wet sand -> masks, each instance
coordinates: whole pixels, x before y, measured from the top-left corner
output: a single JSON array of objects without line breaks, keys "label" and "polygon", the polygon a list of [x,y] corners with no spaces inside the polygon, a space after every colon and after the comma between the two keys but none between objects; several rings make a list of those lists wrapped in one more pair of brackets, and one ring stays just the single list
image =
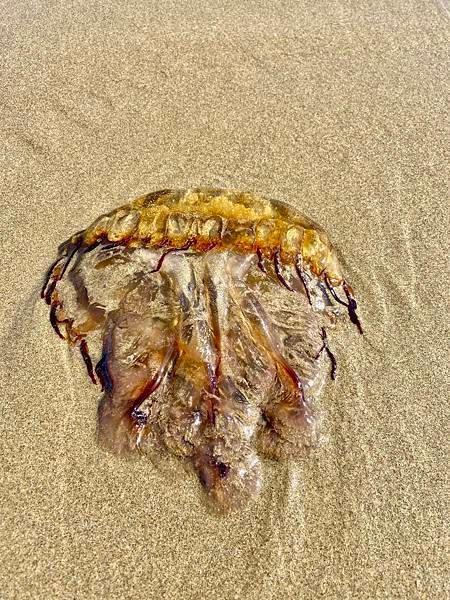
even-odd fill
[{"label": "wet sand", "polygon": [[[448,311],[444,255],[448,252],[445,111],[445,13],[441,2],[409,1],[322,3],[282,2],[176,3],[5,2],[0,3],[1,77],[0,94],[2,275],[0,337],[2,359],[0,588],[4,598],[331,599],[443,598],[448,571],[444,557],[444,495],[447,461],[445,400]],[[290,202],[326,228],[345,260],[345,268],[359,301],[365,336],[346,323],[330,336],[340,367],[337,381],[328,384],[319,405],[325,416],[323,445],[298,463],[264,463],[265,481],[261,496],[244,511],[221,519],[205,511],[198,481],[180,468],[158,469],[148,460],[125,461],[102,452],[95,443],[95,421],[99,390],[90,384],[80,361],[51,330],[45,305],[36,299],[42,278],[60,242],[124,200],[152,190],[195,185],[245,189]]]}]

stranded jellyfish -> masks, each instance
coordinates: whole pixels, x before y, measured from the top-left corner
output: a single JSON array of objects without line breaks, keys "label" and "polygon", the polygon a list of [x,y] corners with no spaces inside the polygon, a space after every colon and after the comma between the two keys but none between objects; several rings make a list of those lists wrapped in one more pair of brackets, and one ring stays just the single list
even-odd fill
[{"label": "stranded jellyfish", "polygon": [[98,437],[101,445],[120,455],[135,452],[168,452],[181,458],[194,470],[213,505],[222,510],[240,506],[259,491],[261,480],[260,457],[280,458],[297,455],[315,443],[317,436],[314,402],[328,374],[334,379],[337,365],[327,341],[327,329],[345,312],[362,334],[351,287],[343,277],[338,259],[323,229],[285,204],[246,193],[213,189],[162,190],[141,197],[105,215],[61,245],[58,258],[50,268],[41,294],[50,307],[50,321],[57,335],[79,349],[91,381],[100,384],[103,394],[98,407]]}]

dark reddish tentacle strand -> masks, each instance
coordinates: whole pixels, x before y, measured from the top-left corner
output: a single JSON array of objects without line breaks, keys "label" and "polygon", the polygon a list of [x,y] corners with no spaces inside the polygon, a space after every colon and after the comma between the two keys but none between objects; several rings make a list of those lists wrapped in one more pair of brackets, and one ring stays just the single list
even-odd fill
[{"label": "dark reddish tentacle strand", "polygon": [[194,240],[189,240],[185,245],[179,248],[172,248],[166,251],[161,255],[155,268],[150,271],[150,273],[154,273],[159,271],[161,268],[164,260],[167,255],[172,252],[186,250],[192,246],[194,242]]},{"label": "dark reddish tentacle strand", "polygon": [[334,355],[330,349],[328,345],[328,340],[325,327],[322,326],[321,333],[323,344],[321,348],[315,358],[318,359],[322,352],[325,350],[329,359],[331,363],[331,371],[330,375],[332,380],[336,380],[337,365],[337,361]]},{"label": "dark reddish tentacle strand", "polygon": [[325,277],[325,281],[328,288],[333,298],[340,304],[348,308],[348,304],[340,298],[339,297],[336,292],[334,288],[330,282],[328,277]]},{"label": "dark reddish tentacle strand", "polygon": [[93,384],[97,384],[97,382],[94,373],[93,364],[89,352],[87,343],[85,339],[82,339],[80,343],[80,352],[86,367],[89,376]]},{"label": "dark reddish tentacle strand", "polygon": [[55,290],[57,283],[61,280],[71,261],[73,257],[80,247],[82,242],[81,238],[74,246],[71,251],[67,253],[66,261],[61,269],[60,273],[55,277],[48,287],[45,293],[45,299],[47,304],[51,305],[51,298],[54,290]]},{"label": "dark reddish tentacle strand", "polygon": [[56,311],[59,305],[59,303],[53,303],[50,310],[50,315],[49,317],[52,327],[58,336],[62,339],[66,339],[59,329],[59,322],[56,315]]},{"label": "dark reddish tentacle strand", "polygon": [[325,277],[325,281],[328,288],[331,294],[336,301],[347,308],[350,320],[354,325],[356,325],[360,334],[363,334],[362,326],[358,317],[356,313],[357,307],[357,303],[352,295],[347,283],[344,281],[342,285],[347,298],[348,302],[346,302],[340,299],[330,282],[328,278],[329,277]]},{"label": "dark reddish tentacle strand", "polygon": [[294,263],[297,274],[299,277],[303,285],[309,304],[312,306],[312,303],[310,293],[305,279],[303,270],[299,264],[299,260],[297,255],[294,262]]},{"label": "dark reddish tentacle strand", "polygon": [[259,269],[265,274],[267,273],[266,266],[265,268],[264,261],[261,249],[258,248],[257,250],[258,264]]},{"label": "dark reddish tentacle strand", "polygon": [[350,290],[346,282],[344,280],[343,286],[346,296],[348,300],[348,312],[351,322],[356,325],[360,334],[363,334],[362,326],[356,313],[357,305],[356,301],[352,295]]},{"label": "dark reddish tentacle strand", "polygon": [[274,254],[274,264],[275,272],[278,278],[285,288],[289,290],[290,291],[294,291],[293,289],[286,280],[283,275],[281,271],[280,250],[281,249],[277,248]]},{"label": "dark reddish tentacle strand", "polygon": [[46,290],[54,270],[60,261],[61,262],[65,257],[66,259],[66,255],[62,255],[64,256],[58,256],[56,260],[54,261],[53,262],[47,271],[44,280],[40,295],[43,300],[46,296]]}]

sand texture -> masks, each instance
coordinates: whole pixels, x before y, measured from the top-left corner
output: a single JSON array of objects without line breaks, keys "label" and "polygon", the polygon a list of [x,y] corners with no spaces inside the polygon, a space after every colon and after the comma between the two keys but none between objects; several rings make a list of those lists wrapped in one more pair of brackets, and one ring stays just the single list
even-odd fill
[{"label": "sand texture", "polygon": [[[447,317],[448,191],[445,174],[447,137],[445,129],[448,16],[443,2],[414,0],[230,2],[95,2],[91,0],[18,2],[5,0],[0,3],[1,285],[0,307],[1,395],[0,596],[6,599],[309,599],[443,599],[448,592],[444,529],[448,418],[445,403],[448,321]],[[205,511],[198,482],[180,468],[158,468],[148,460],[125,461],[99,450],[95,437],[98,389],[89,382],[80,359],[50,330],[47,307],[37,298],[43,275],[61,242],[125,200],[152,190],[195,185],[244,189],[289,202],[325,227],[344,259],[346,272],[358,296],[365,336],[347,323],[329,337],[339,362],[338,380],[328,383],[319,404],[325,416],[323,445],[299,462],[265,462],[265,483],[259,498],[244,511],[221,519]]]}]

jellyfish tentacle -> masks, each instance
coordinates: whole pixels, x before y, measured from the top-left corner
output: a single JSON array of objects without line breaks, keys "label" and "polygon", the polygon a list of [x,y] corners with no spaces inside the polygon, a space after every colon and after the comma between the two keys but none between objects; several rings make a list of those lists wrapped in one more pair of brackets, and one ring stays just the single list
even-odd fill
[{"label": "jellyfish tentacle", "polygon": [[[40,294],[41,298],[46,300],[47,304],[50,304],[51,296],[55,288],[57,281],[61,279],[74,253],[80,246],[82,242],[82,237],[83,231],[80,231],[63,243],[58,248],[58,255],[46,272]],[[61,261],[66,260],[66,262],[61,269],[57,269]],[[52,286],[50,289],[48,285]]]},{"label": "jellyfish tentacle", "polygon": [[[74,320],[70,318],[59,320],[56,312],[53,317],[53,306],[52,304],[51,317],[51,322],[60,337],[67,340],[71,345],[78,345],[79,350],[87,370],[87,372],[93,384],[98,384],[95,376],[95,372],[86,339],[87,334],[99,328],[105,320],[105,312],[104,308],[98,308],[94,305],[87,306],[88,316],[84,322],[74,327]],[[64,323],[67,337],[64,337],[60,332],[59,325]],[[62,308],[62,304],[58,302],[54,309]]]},{"label": "jellyfish tentacle", "polygon": [[303,267],[301,263],[301,259],[298,253],[295,257],[294,262],[294,266],[297,274],[303,286],[307,298],[310,305],[311,306],[312,306],[312,302],[310,292],[306,281],[304,272]]},{"label": "jellyfish tentacle", "polygon": [[88,345],[85,339],[82,339],[80,343],[80,352],[86,367],[89,376],[93,384],[97,384],[97,381],[95,377],[93,365],[89,352]]},{"label": "jellyfish tentacle", "polygon": [[320,279],[316,283],[316,287],[321,293],[326,307],[333,306],[334,306],[333,301],[330,297],[326,286]]},{"label": "jellyfish tentacle", "polygon": [[57,311],[61,305],[58,300],[53,300],[51,305],[49,318],[51,325],[53,329],[60,338],[64,340],[67,338],[62,334],[59,325],[63,322],[58,319],[57,315]]},{"label": "jellyfish tentacle", "polygon": [[328,276],[325,276],[325,282],[327,287],[335,301],[344,306],[348,309],[348,303],[344,301],[339,297],[329,279]]},{"label": "jellyfish tentacle", "polygon": [[67,258],[66,253],[57,257],[52,263],[46,273],[44,279],[43,285],[41,289],[40,295],[42,299],[46,298],[46,291],[50,281],[57,266],[63,259]]},{"label": "jellyfish tentacle", "polygon": [[105,307],[91,300],[85,281],[80,269],[82,261],[85,255],[101,245],[102,241],[98,241],[88,247],[85,247],[79,252],[73,265],[68,272],[68,279],[71,283],[75,291],[77,307],[87,313],[85,320],[74,328],[73,323],[73,319],[68,325],[69,329],[68,331],[69,337],[76,340],[83,339],[87,333],[99,328],[104,322],[106,310]]},{"label": "jellyfish tentacle", "polygon": [[[58,317],[58,310],[63,310],[62,302],[58,298],[52,300],[50,315],[50,322],[54,330],[60,338],[66,340],[72,345],[78,345],[81,355],[92,383],[97,383],[92,362],[85,337],[88,332],[99,328],[104,319],[104,311],[102,308],[100,318],[91,316],[82,324],[74,328],[73,325],[74,319],[66,317],[63,320]],[[60,325],[64,325],[66,330],[66,335],[61,334]]]},{"label": "jellyfish tentacle", "polygon": [[262,252],[260,248],[258,248],[256,252],[258,260],[258,268],[265,274],[267,274],[267,270],[264,263],[264,258]]},{"label": "jellyfish tentacle", "polygon": [[343,288],[345,294],[347,298],[347,302],[343,301],[338,295],[328,277],[325,277],[325,282],[333,298],[340,304],[347,308],[349,317],[351,322],[356,326],[360,334],[363,334],[363,329],[360,321],[358,316],[356,312],[357,308],[357,303],[353,295],[351,288],[345,280],[342,283]]},{"label": "jellyfish tentacle", "polygon": [[69,242],[67,249],[67,254],[63,255],[64,263],[60,266],[60,261],[57,261],[48,279],[48,284],[43,288],[42,292],[47,304],[50,305],[52,301],[52,296],[58,282],[61,280],[73,258],[80,248],[82,243],[82,239],[81,237],[74,242]]},{"label": "jellyfish tentacle", "polygon": [[188,240],[183,246],[179,247],[170,248],[162,253],[158,260],[157,264],[155,268],[149,271],[151,273],[159,272],[167,255],[172,254],[170,253],[184,251],[190,248],[194,244],[194,240]]},{"label": "jellyfish tentacle", "polygon": [[[87,333],[99,327],[102,323],[104,319],[104,310],[94,304],[90,304],[87,290],[82,277],[79,271],[79,266],[85,252],[89,251],[93,248],[90,247],[78,252],[74,265],[68,272],[68,278],[72,284],[77,296],[77,305],[88,313],[86,320],[81,324],[74,327],[74,319],[65,314],[63,318],[57,312],[64,312],[64,308],[63,303],[57,290],[53,290],[52,294],[50,314],[50,321],[53,328],[59,337],[66,340],[73,345],[77,345],[91,381],[95,384],[97,383],[91,358],[85,337]],[[65,325],[65,335],[62,334],[60,326]],[[64,267],[67,271],[70,262],[69,260]]]},{"label": "jellyfish tentacle", "polygon": [[63,277],[70,263],[75,255],[79,250],[82,243],[82,236],[76,235],[67,242],[60,246],[60,255],[52,265],[49,270],[45,278],[44,284],[41,291],[41,296],[50,307],[50,322],[57,335],[62,339],[67,339],[61,332],[60,327],[61,323],[67,323],[68,319],[60,320],[57,313],[63,306],[56,288],[57,284]]},{"label": "jellyfish tentacle", "polygon": [[[293,367],[291,367],[280,353],[274,353],[275,362],[277,369],[281,368],[291,382],[292,386],[295,391],[294,398],[295,396],[295,401],[299,400],[304,405],[306,401],[303,383],[300,377]],[[297,389],[298,391],[298,397],[297,394]]]},{"label": "jellyfish tentacle", "polygon": [[280,254],[281,254],[280,248],[277,248],[274,253],[273,257],[274,263],[274,267],[276,275],[279,280],[285,288],[292,292],[295,290],[292,287],[288,282],[282,273],[281,260]]},{"label": "jellyfish tentacle", "polygon": [[[63,318],[57,313],[64,310],[62,301],[60,299],[55,289],[53,293],[52,298],[49,317],[50,322],[52,327],[58,336],[59,337],[69,342],[69,343],[73,342],[73,338],[69,334],[70,329],[73,319],[66,316]],[[64,324],[66,331],[66,335],[63,335],[60,328]]]},{"label": "jellyfish tentacle", "polygon": [[315,360],[318,360],[322,353],[325,351],[331,363],[331,367],[330,376],[332,380],[336,380],[337,366],[337,361],[334,354],[330,349],[328,345],[328,339],[325,327],[321,328],[322,345],[318,352],[314,357]]},{"label": "jellyfish tentacle", "polygon": [[357,302],[353,296],[352,291],[350,287],[344,279],[343,284],[343,288],[347,298],[348,302],[348,313],[351,321],[357,328],[360,334],[363,334],[363,329],[360,321],[356,312],[357,308]]}]

